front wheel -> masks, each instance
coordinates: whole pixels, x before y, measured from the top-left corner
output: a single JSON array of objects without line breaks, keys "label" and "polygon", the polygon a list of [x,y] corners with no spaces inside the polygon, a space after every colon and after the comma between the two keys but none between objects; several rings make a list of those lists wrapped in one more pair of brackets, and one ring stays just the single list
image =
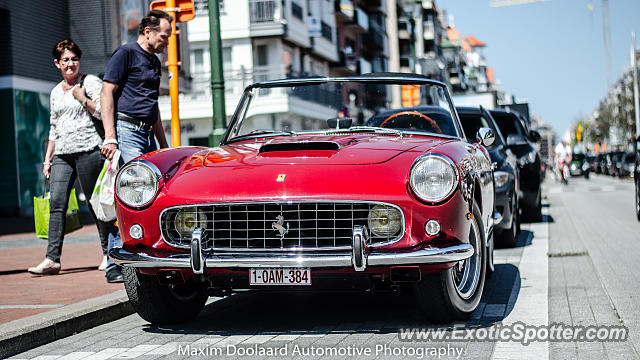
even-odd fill
[{"label": "front wheel", "polygon": [[469,236],[469,242],[474,248],[474,253],[470,258],[457,262],[454,266],[443,272],[426,276],[419,282],[414,285],[414,293],[417,305],[424,314],[430,321],[438,323],[447,323],[470,318],[480,302],[485,282],[486,266],[486,251],[484,234],[482,225],[480,221],[481,215],[477,205],[474,205],[474,217],[471,221]]},{"label": "front wheel", "polygon": [[194,318],[202,311],[208,298],[207,293],[202,289],[185,285],[164,286],[160,284],[155,276],[142,274],[130,267],[122,267],[125,288],[130,301],[133,306],[135,311],[145,320],[153,324],[170,324],[184,322],[188,321]]}]

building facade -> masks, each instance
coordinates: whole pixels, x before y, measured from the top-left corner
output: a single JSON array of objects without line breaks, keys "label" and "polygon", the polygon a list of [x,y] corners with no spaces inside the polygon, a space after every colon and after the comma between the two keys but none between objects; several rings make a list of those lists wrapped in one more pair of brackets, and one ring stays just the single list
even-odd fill
[{"label": "building facade", "polygon": [[[3,130],[0,136],[0,144],[3,156],[0,162],[5,170],[0,182],[0,214],[31,214],[33,210],[33,197],[42,194],[44,186],[42,167],[49,131],[49,93],[62,78],[52,59],[52,49],[57,42],[70,37],[82,48],[81,72],[98,75],[103,74],[107,63],[112,53],[120,44],[137,39],[139,21],[148,9],[150,0],[69,0],[47,1],[28,0],[20,1],[0,0],[0,27],[3,34],[0,38],[0,116]],[[181,75],[182,90],[187,91],[189,85],[188,78]],[[168,92],[168,79],[164,71],[162,86],[163,92]],[[188,74],[188,62],[182,68],[183,74]]]}]

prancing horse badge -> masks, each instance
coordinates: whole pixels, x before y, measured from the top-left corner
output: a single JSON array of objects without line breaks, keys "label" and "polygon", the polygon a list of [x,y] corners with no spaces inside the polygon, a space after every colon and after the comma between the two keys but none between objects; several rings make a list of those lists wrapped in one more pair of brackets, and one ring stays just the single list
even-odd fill
[{"label": "prancing horse badge", "polygon": [[277,182],[284,182],[286,177],[286,174],[279,174],[277,178]]}]

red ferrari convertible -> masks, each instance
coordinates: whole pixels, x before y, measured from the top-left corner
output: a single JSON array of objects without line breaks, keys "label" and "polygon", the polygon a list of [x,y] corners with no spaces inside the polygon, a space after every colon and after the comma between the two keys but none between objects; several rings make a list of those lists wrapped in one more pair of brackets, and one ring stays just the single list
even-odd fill
[{"label": "red ferrari convertible", "polygon": [[494,181],[486,148],[494,139],[489,128],[479,129],[476,143],[467,143],[446,85],[419,75],[383,73],[341,78],[324,77],[267,81],[247,86],[219,147],[177,147],[146,154],[122,166],[116,180],[116,209],[123,247],[111,250],[110,257],[123,267],[126,291],[137,313],[152,324],[172,323],[190,320],[202,310],[209,295],[227,295],[241,289],[266,289],[288,291],[335,288],[411,291],[427,318],[437,322],[449,322],[470,317],[480,301],[487,273],[493,269],[493,239]]}]

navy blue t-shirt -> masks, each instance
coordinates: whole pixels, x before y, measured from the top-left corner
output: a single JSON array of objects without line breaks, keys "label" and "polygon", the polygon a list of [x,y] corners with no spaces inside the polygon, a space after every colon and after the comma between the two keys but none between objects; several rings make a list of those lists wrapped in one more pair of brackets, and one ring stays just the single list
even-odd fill
[{"label": "navy blue t-shirt", "polygon": [[120,112],[126,115],[153,125],[158,117],[158,99],[161,71],[161,64],[157,57],[143,50],[137,42],[133,42],[122,45],[114,51],[105,71],[104,80],[118,85],[118,89],[114,95],[115,112]]}]

